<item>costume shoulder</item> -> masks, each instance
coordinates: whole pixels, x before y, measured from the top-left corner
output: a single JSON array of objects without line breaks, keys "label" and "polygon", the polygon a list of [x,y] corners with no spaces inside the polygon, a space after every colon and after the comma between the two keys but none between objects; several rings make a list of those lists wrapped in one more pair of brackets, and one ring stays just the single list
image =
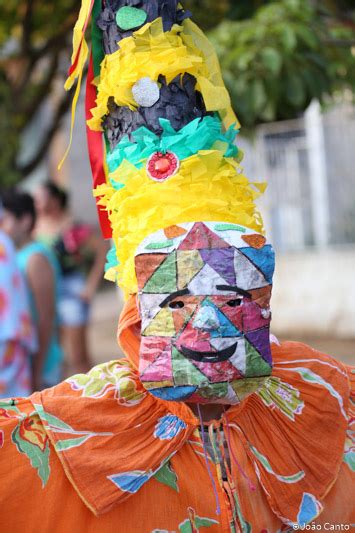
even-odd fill
[{"label": "costume shoulder", "polygon": [[59,460],[66,475],[77,493],[86,505],[94,514],[99,515],[110,510],[114,505],[138,491],[187,440],[193,429],[177,415],[170,411],[163,402],[156,399],[143,388],[134,369],[127,359],[120,359],[96,366],[86,374],[80,374],[69,378],[57,386],[32,395],[30,399],[37,417]]},{"label": "costume shoulder", "polygon": [[[247,400],[247,404],[237,417],[237,423],[246,437],[260,482],[267,496],[270,507],[281,520],[290,524],[308,522],[323,514],[324,510],[336,517],[335,499],[342,493],[344,502],[347,496],[354,489],[354,449],[350,438],[352,418],[351,392],[352,370],[333,358],[317,351],[302,343],[287,342],[272,347],[274,364],[273,372],[261,389]],[[352,511],[349,501],[346,513]]]},{"label": "costume shoulder", "polygon": [[299,388],[303,395],[309,395],[313,396],[314,404],[320,408],[320,402],[323,398],[324,401],[337,403],[340,417],[347,419],[349,410],[351,406],[351,399],[354,386],[354,368],[345,364],[333,357],[324,353],[318,351],[303,343],[286,341],[280,345],[273,345],[272,351],[273,355],[274,367],[271,379],[275,381],[282,380],[295,384]]}]

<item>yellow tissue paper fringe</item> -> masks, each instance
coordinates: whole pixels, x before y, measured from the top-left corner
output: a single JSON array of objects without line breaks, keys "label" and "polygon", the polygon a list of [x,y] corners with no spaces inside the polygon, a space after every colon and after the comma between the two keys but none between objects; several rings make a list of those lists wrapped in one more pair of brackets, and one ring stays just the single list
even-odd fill
[{"label": "yellow tissue paper fringe", "polygon": [[80,92],[84,66],[87,60],[89,51],[84,34],[84,29],[91,12],[92,6],[92,0],[82,0],[82,3],[78,19],[74,27],[73,34],[73,50],[71,60],[72,66],[77,61],[75,67],[67,79],[64,86],[65,90],[70,90],[77,78],[78,80],[73,99],[71,109],[71,118],[69,142],[64,155],[58,166],[58,170],[60,170],[71,148],[73,136],[73,131],[75,120],[76,108]]},{"label": "yellow tissue paper fringe", "polygon": [[184,34],[192,37],[195,48],[200,49],[202,53],[209,72],[209,80],[216,92],[226,91],[228,96],[229,104],[225,109],[220,111],[219,113],[226,128],[227,129],[234,124],[236,128],[240,128],[240,124],[231,106],[229,95],[225,87],[217,55],[213,46],[201,29],[190,19],[186,19],[183,24]]},{"label": "yellow tissue paper fringe", "polygon": [[139,244],[150,234],[161,229],[180,223],[198,221],[215,221],[228,222],[242,225],[264,234],[262,218],[255,205],[255,201],[265,189],[266,185],[262,183],[250,183],[235,160],[224,158],[222,153],[217,150],[201,151],[182,162],[178,174],[161,183],[151,180],[147,175],[145,168],[138,169],[126,160],[120,166],[110,177],[112,182],[123,183],[124,187],[117,190],[110,184],[101,185],[95,189],[94,195],[99,198],[99,204],[105,207],[108,211],[119,262],[117,269],[118,283],[124,290],[126,296],[137,291],[137,285],[134,267],[134,255]]},{"label": "yellow tissue paper fringe", "polygon": [[108,105],[109,98],[113,97],[116,104],[120,106],[127,106],[134,111],[138,106],[132,95],[132,87],[140,78],[149,77],[154,81],[158,80],[159,75],[165,75],[168,84],[177,76],[188,72],[195,77],[197,81],[196,87],[202,94],[207,111],[219,111],[227,126],[238,122],[231,108],[229,94],[224,85],[219,66],[218,60],[212,46],[198,27],[189,21],[184,21],[183,26],[174,25],[170,32],[164,32],[161,18],[145,25],[131,36],[120,41],[120,49],[114,53],[106,56],[102,62],[96,107],[91,110],[93,118],[88,121],[89,127],[96,131],[102,131],[101,120],[109,112]]}]

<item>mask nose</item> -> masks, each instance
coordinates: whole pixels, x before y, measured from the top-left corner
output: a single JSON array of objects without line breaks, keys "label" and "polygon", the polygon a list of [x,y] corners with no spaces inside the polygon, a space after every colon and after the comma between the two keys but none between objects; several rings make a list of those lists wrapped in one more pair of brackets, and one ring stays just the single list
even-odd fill
[{"label": "mask nose", "polygon": [[214,308],[210,306],[204,306],[199,309],[196,315],[193,322],[193,327],[205,331],[209,331],[219,329],[220,325],[217,314]]}]

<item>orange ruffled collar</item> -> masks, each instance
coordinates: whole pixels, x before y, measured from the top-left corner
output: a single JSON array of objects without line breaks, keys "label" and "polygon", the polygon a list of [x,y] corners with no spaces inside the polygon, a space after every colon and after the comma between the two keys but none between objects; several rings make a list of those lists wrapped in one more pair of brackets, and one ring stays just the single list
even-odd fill
[{"label": "orange ruffled collar", "polygon": [[[137,317],[132,305],[124,315],[119,330],[120,341],[131,360],[123,359],[100,365],[84,375],[76,376],[51,389],[32,395],[31,400],[43,423],[67,476],[86,505],[97,515],[103,514],[136,492],[174,455],[182,448],[200,423],[186,404],[158,400],[145,391],[132,364],[137,363],[139,343],[136,327]],[[251,462],[272,510],[282,521],[289,524],[295,523],[305,494],[311,494],[315,497],[321,513],[321,502],[336,480],[342,459],[346,434],[349,391],[349,382],[344,365],[300,343],[284,343],[280,346],[273,345],[274,371],[260,391],[249,396],[240,404],[229,408],[226,414],[231,433],[236,432]]]}]

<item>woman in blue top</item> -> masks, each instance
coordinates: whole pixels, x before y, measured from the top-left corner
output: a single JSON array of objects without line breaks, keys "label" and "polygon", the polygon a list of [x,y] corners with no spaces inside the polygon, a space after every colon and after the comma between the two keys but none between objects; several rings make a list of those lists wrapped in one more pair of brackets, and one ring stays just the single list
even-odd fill
[{"label": "woman in blue top", "polygon": [[[0,398],[4,398],[16,396],[27,396],[31,391],[31,355],[37,351],[37,341],[30,315],[29,306],[24,281],[16,263],[16,253],[13,244],[8,236],[0,230]],[[0,226],[1,224],[1,209],[0,205]]]},{"label": "woman in blue top", "polygon": [[15,190],[2,195],[4,214],[2,224],[2,228],[13,240],[17,248],[17,262],[26,279],[28,288],[32,318],[38,333],[38,350],[33,360],[32,370],[33,378],[33,389],[37,390],[54,385],[62,379],[62,368],[63,354],[59,344],[56,308],[59,274],[59,268],[55,256],[43,245],[33,240],[31,236],[35,221],[35,211],[33,199],[27,194]]},{"label": "woman in blue top", "polygon": [[37,217],[35,232],[37,238],[51,249],[55,254],[61,267],[61,280],[58,310],[62,338],[68,358],[67,362],[71,372],[76,373],[86,372],[91,367],[88,340],[88,329],[90,305],[101,281],[104,270],[107,247],[105,243],[96,233],[95,229],[88,224],[73,219],[68,206],[68,197],[66,192],[51,181],[47,181],[40,186],[35,194]]}]

